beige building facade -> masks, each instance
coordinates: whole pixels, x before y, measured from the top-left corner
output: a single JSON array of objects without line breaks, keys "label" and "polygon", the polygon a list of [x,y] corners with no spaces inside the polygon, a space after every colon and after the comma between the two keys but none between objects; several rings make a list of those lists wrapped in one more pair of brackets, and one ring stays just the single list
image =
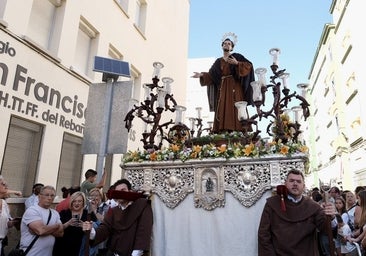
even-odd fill
[{"label": "beige building facade", "polygon": [[319,180],[323,182],[329,182],[342,188],[352,190],[359,185],[366,185],[366,162],[364,157],[366,148],[365,134],[366,128],[366,111],[363,103],[366,97],[366,90],[364,84],[366,77],[363,62],[365,40],[361,34],[365,18],[362,10],[361,1],[339,0],[334,0],[329,8],[333,18],[333,24],[325,24],[311,70],[309,87],[307,91],[307,97],[311,105],[311,117],[305,132],[310,148],[310,169],[311,173],[308,177],[308,183],[313,183],[315,187],[319,184]]},{"label": "beige building facade", "polygon": [[[188,0],[169,1],[127,0],[82,0],[78,1],[60,0],[0,0],[0,129],[0,148],[1,172],[12,189],[21,190],[25,196],[30,195],[32,185],[38,182],[55,186],[59,196],[63,186],[79,185],[84,179],[84,173],[88,168],[96,169],[96,154],[81,155],[81,151],[88,103],[89,86],[94,83],[102,83],[102,73],[93,72],[94,57],[97,56],[129,62],[131,78],[119,77],[121,81],[130,80],[134,82],[130,100],[142,101],[144,96],[143,83],[151,83],[154,62],[158,61],[164,64],[160,77],[168,76],[173,78],[172,92],[178,104],[184,104],[186,96],[185,88],[187,69],[189,10],[190,5]],[[105,167],[108,174],[108,184],[112,183],[121,176],[121,154],[105,156]],[[128,137],[128,149],[135,149],[142,146],[139,135],[143,124],[136,121]]]}]

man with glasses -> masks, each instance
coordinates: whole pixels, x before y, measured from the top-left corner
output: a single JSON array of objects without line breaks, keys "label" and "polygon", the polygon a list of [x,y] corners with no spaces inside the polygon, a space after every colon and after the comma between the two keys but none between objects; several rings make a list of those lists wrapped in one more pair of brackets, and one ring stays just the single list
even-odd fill
[{"label": "man with glasses", "polygon": [[38,240],[33,245],[27,254],[29,256],[51,256],[55,239],[55,237],[59,237],[63,235],[63,225],[60,219],[59,213],[51,207],[56,194],[54,187],[49,186],[42,187],[38,196],[39,197],[39,201],[38,205],[34,205],[27,209],[22,217],[21,228],[20,250],[21,248],[24,252],[38,234]]}]

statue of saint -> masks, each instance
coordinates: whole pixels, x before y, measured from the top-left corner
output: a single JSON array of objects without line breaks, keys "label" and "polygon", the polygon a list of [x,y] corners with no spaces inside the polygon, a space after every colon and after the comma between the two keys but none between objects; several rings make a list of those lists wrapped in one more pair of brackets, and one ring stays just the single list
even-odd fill
[{"label": "statue of saint", "polygon": [[214,184],[211,178],[212,177],[208,177],[207,181],[206,182],[206,192],[213,192]]}]

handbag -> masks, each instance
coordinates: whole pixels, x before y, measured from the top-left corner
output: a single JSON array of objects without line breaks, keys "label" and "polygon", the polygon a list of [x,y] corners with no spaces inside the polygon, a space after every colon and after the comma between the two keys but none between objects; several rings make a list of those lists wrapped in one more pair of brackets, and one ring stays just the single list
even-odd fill
[{"label": "handbag", "polygon": [[[39,237],[39,235],[36,235],[33,239],[32,241],[25,251],[19,248],[20,241],[17,246],[9,252],[8,256],[25,256],[30,250],[36,241]],[[47,222],[47,226],[51,218],[51,210],[49,210],[49,214]]]}]

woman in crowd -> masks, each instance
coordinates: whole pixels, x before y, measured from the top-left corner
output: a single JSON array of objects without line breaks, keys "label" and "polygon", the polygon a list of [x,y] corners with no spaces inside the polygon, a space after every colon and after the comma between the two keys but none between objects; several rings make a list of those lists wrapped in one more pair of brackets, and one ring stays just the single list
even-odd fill
[{"label": "woman in crowd", "polygon": [[366,190],[359,192],[359,202],[361,209],[361,215],[359,223],[359,228],[355,231],[353,232],[352,236],[348,237],[348,241],[360,243],[365,236],[366,234]]},{"label": "woman in crowd", "polygon": [[[337,212],[341,217],[343,221],[342,222],[347,224],[349,220],[348,214],[346,208],[346,203],[342,196],[340,196],[335,199],[335,205]],[[343,255],[341,253],[341,249],[342,237],[338,236],[338,226],[334,229],[333,235],[337,252],[337,255],[339,256]]]},{"label": "woman in crowd", "polygon": [[61,202],[56,205],[56,209],[59,213],[60,212],[69,208],[70,200],[70,196],[74,193],[78,191],[80,191],[80,186],[73,186],[68,189],[66,187],[62,187],[61,192],[62,190],[63,196],[64,199]]},{"label": "woman in crowd", "polygon": [[[94,188],[89,191],[88,202],[88,214],[90,214],[90,219],[93,223],[93,228],[97,228],[103,220],[104,217],[102,209],[103,197],[104,199],[103,194],[100,188]],[[93,256],[97,255],[100,245],[96,245],[98,246],[90,247],[89,250],[89,256]],[[81,246],[79,255],[84,256],[85,248],[85,237],[82,241],[82,245]]]},{"label": "woman in crowd", "polygon": [[8,232],[8,228],[18,225],[18,229],[20,224],[18,219],[13,220],[10,214],[9,208],[8,205],[4,199],[8,197],[9,191],[8,186],[6,181],[2,175],[0,175],[0,249],[1,255],[4,255],[3,244],[3,240],[7,238],[6,237]]},{"label": "woman in crowd", "polygon": [[365,190],[364,186],[357,186],[355,189],[356,200],[356,204],[354,214],[354,220],[355,228],[358,228],[362,210],[360,204],[359,192]]},{"label": "woman in crowd", "polygon": [[87,210],[85,209],[86,201],[85,194],[79,191],[74,193],[70,197],[69,209],[63,210],[60,213],[60,218],[64,228],[64,233],[63,237],[57,238],[54,246],[53,253],[54,256],[63,255],[61,256],[67,255],[71,256],[74,255],[78,255],[80,250],[84,233],[81,227],[81,221],[87,221]]},{"label": "woman in crowd", "polygon": [[344,191],[344,192],[346,203],[346,207],[350,221],[347,223],[351,229],[353,231],[354,231],[355,223],[355,209],[357,205],[356,198],[353,192],[348,190]]}]

